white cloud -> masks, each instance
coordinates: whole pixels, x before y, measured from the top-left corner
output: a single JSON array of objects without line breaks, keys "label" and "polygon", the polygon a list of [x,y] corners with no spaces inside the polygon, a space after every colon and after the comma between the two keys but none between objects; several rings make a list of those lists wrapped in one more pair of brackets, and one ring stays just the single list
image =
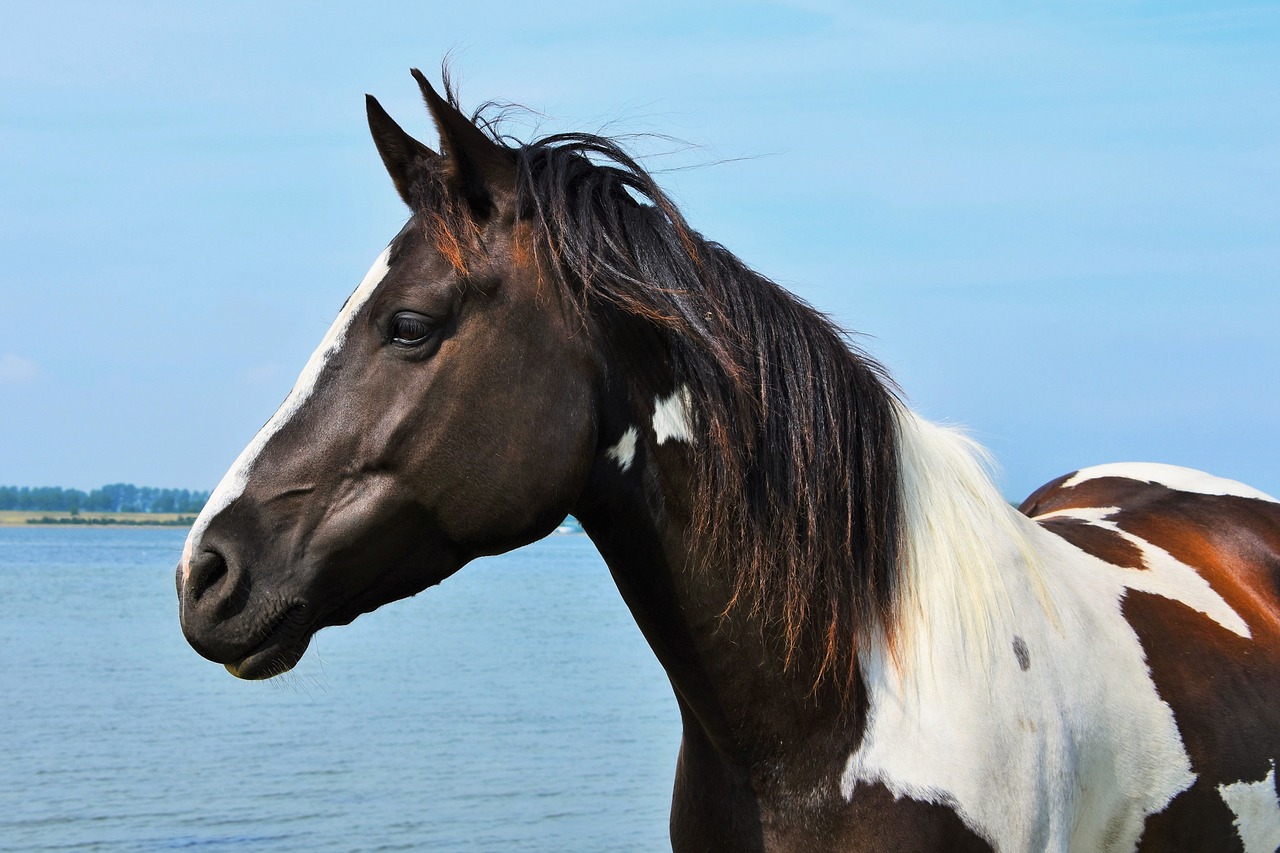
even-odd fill
[{"label": "white cloud", "polygon": [[34,361],[12,354],[5,354],[0,357],[0,385],[14,385],[26,383],[35,379],[39,372],[38,366]]}]

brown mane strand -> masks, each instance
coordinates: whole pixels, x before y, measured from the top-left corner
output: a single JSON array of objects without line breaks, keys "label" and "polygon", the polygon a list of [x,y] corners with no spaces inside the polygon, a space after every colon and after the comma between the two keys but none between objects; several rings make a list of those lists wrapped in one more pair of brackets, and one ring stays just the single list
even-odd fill
[{"label": "brown mane strand", "polygon": [[[902,524],[894,392],[880,365],[856,348],[827,317],[692,229],[648,172],[610,138],[587,134],[555,134],[524,145],[510,143],[488,120],[475,120],[509,155],[516,167],[516,216],[529,224],[539,260],[554,272],[565,300],[589,317],[608,306],[651,326],[672,354],[678,384],[688,385],[702,428],[694,438],[694,541],[704,568],[724,566],[735,575],[735,593],[730,607],[746,607],[764,620],[789,665],[802,649],[817,656],[814,686],[829,677],[847,689],[856,677],[858,628],[875,625],[892,635],[896,612],[899,540]],[[446,215],[427,224],[439,245],[473,246],[473,229]]]}]

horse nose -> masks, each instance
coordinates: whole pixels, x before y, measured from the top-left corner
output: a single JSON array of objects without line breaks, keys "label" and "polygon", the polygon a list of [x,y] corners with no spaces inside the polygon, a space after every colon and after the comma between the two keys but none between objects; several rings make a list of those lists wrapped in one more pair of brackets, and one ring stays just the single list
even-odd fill
[{"label": "horse nose", "polygon": [[205,544],[178,571],[180,619],[184,636],[197,652],[208,659],[223,663],[233,659],[242,651],[238,628],[233,617],[244,607],[249,597],[245,573],[237,568],[235,561],[219,549]]},{"label": "horse nose", "polygon": [[183,593],[188,603],[198,603],[208,595],[217,596],[220,588],[228,583],[230,574],[227,560],[219,551],[209,548],[203,548],[199,554],[193,556],[187,564],[184,572]]}]

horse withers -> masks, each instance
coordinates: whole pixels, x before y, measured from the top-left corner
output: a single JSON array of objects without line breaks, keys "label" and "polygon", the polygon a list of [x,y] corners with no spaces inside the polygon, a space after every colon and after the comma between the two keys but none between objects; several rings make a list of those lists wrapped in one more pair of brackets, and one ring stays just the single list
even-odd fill
[{"label": "horse withers", "polygon": [[438,152],[410,137],[369,97],[368,119],[377,149],[411,215],[348,300],[285,402],[230,468],[191,530],[177,575],[182,629],[195,650],[243,678],[269,678],[296,665],[314,633],[441,582],[472,559],[536,541],[572,511],[592,538],[672,684],[684,725],[669,829],[675,851],[997,851],[1276,850],[1280,835],[1275,766],[1280,740],[1280,504],[1255,489],[1181,468],[1136,464],[1084,469],[1048,484],[1014,512],[990,482],[979,450],[960,434],[918,418],[899,400],[882,370],[821,315],[693,230],[647,172],[610,139],[567,133],[517,145],[463,114],[447,85],[444,98],[414,71],[441,138]]}]

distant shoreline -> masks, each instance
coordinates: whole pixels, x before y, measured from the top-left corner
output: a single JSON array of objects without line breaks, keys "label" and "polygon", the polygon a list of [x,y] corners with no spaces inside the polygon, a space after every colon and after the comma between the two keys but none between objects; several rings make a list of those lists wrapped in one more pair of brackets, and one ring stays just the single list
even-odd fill
[{"label": "distant shoreline", "polygon": [[64,527],[87,528],[120,527],[188,527],[195,521],[195,513],[151,513],[129,512],[114,513],[92,512],[73,515],[65,512],[0,510],[0,527]]}]

